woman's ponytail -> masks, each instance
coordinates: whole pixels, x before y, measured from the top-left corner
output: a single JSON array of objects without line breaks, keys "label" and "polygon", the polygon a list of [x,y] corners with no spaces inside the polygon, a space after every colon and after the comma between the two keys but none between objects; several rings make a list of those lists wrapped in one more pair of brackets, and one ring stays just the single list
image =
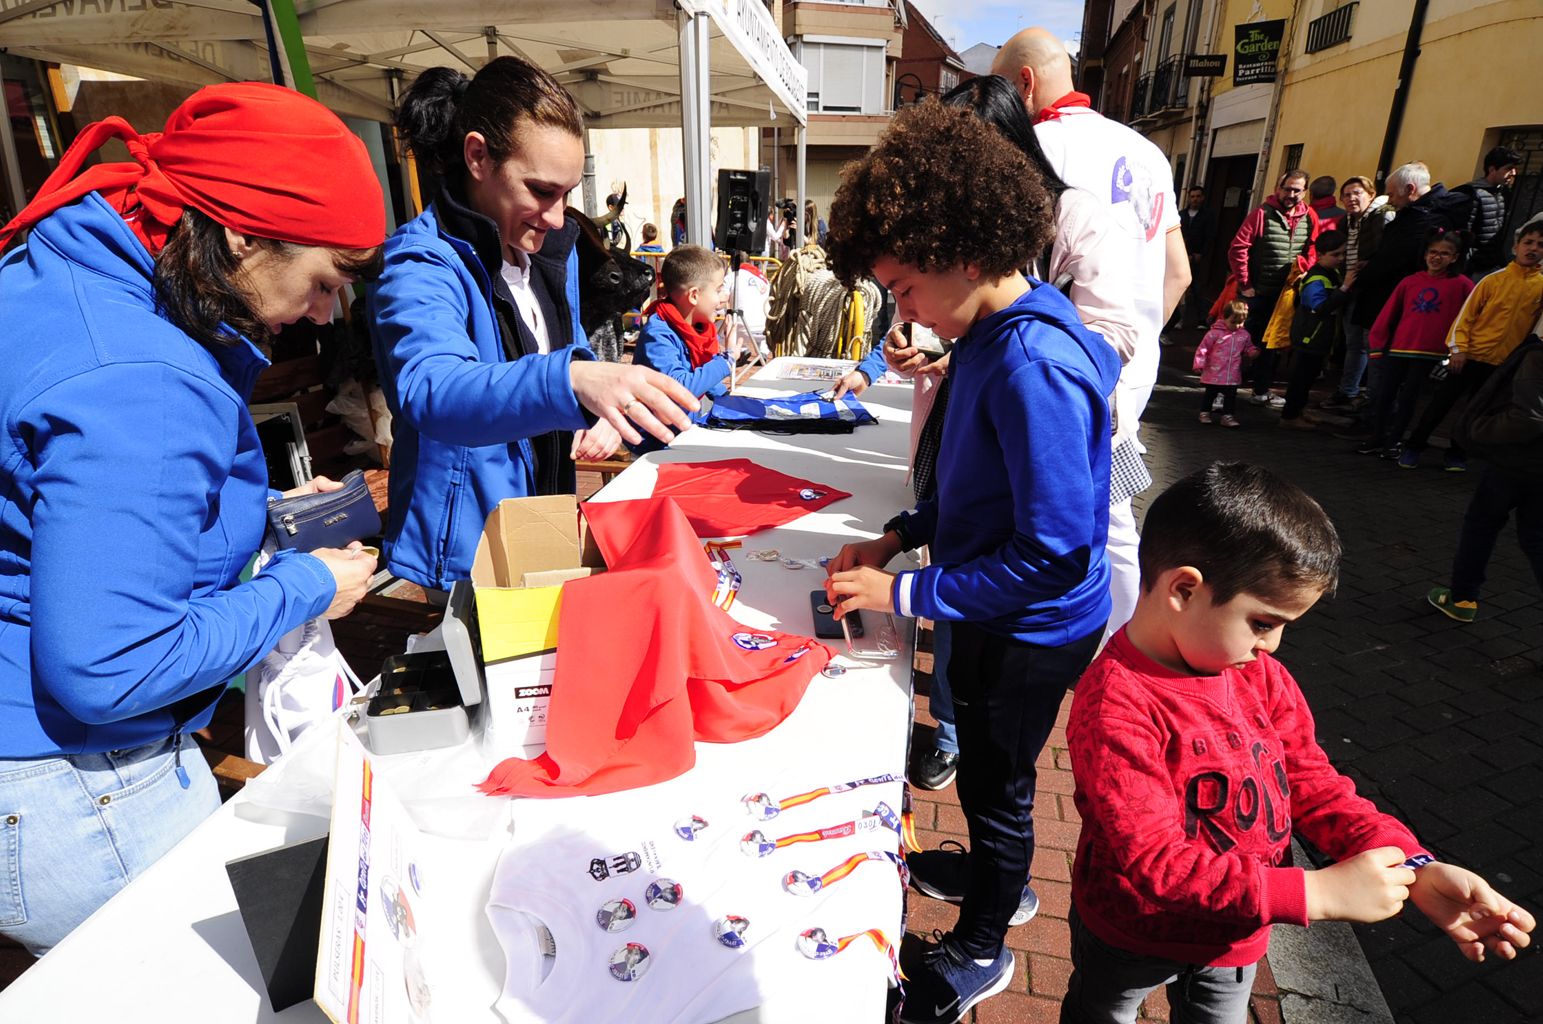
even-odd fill
[{"label": "woman's ponytail", "polygon": [[394,122],[420,166],[435,177],[442,177],[463,165],[462,152],[464,133],[457,130],[459,107],[473,80],[461,73],[448,67],[434,67],[424,71],[402,97]]},{"label": "woman's ponytail", "polygon": [[419,165],[436,177],[456,179],[464,172],[464,139],[469,132],[481,133],[495,162],[504,160],[515,151],[521,121],[558,128],[578,138],[583,132],[582,116],[574,99],[549,73],[515,57],[499,57],[484,65],[472,79],[451,68],[437,67],[424,71],[402,97],[395,120]]}]

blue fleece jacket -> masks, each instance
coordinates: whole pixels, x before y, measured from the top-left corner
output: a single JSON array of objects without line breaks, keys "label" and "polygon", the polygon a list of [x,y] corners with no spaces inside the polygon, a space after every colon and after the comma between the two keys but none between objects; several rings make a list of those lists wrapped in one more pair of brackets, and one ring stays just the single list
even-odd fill
[{"label": "blue fleece jacket", "polygon": [[[384,552],[391,572],[424,586],[445,589],[455,580],[468,578],[486,516],[504,499],[535,494],[534,456],[528,439],[551,431],[583,429],[589,424],[569,382],[571,360],[594,358],[576,318],[577,294],[574,288],[566,296],[574,343],[546,354],[528,354],[512,360],[506,352],[494,304],[494,283],[471,243],[443,228],[437,203],[398,230],[386,243],[384,273],[369,293],[367,308],[373,347],[394,425],[389,509]],[[571,258],[566,284],[575,284]]]},{"label": "blue fleece jacket", "polygon": [[998,634],[1041,645],[1067,644],[1103,627],[1110,613],[1110,579],[1106,555],[1111,445],[1108,397],[1120,375],[1120,359],[1105,340],[1082,325],[1074,307],[1057,289],[1038,283],[1010,306],[977,322],[954,347],[950,367],[952,386],[937,463],[937,496],[901,518],[903,535],[913,544],[930,543],[932,565],[898,575],[894,590],[895,607],[903,613],[948,621],[967,621]]},{"label": "blue fleece jacket", "polygon": [[[634,354],[634,363],[653,369],[675,380],[698,397],[717,397],[727,393],[726,379],[733,370],[729,361],[723,354],[716,356],[698,368],[692,368],[686,344],[661,316],[654,315],[648,317],[640,331]],[[704,422],[709,410],[706,402],[703,407],[691,416],[693,423]]]},{"label": "blue fleece jacket", "polygon": [[0,419],[5,443],[0,451],[0,758],[37,758],[135,747],[207,724],[224,683],[268,652],[283,634],[325,611],[336,591],[330,571],[312,555],[285,552],[246,584],[237,579],[262,540],[268,491],[266,465],[245,400],[267,360],[249,342],[206,348],[157,314],[152,289],[153,260],[119,216],[94,194],[45,218],[0,267]]}]

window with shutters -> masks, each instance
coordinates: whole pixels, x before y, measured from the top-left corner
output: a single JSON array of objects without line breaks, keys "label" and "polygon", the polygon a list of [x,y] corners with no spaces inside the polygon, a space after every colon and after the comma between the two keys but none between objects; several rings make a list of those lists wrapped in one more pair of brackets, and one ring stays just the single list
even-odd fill
[{"label": "window with shutters", "polygon": [[885,48],[882,41],[876,40],[870,46],[864,41],[805,40],[799,42],[797,55],[807,71],[807,96],[810,112],[880,114],[885,111]]}]

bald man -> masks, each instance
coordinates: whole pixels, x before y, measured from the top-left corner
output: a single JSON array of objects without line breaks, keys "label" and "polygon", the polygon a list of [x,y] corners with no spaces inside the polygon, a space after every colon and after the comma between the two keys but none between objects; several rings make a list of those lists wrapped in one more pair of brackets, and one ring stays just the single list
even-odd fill
[{"label": "bald man", "polygon": [[1135,248],[1136,268],[1133,295],[1139,329],[1135,354],[1123,369],[1114,395],[1115,427],[1108,550],[1111,568],[1113,606],[1105,639],[1129,620],[1139,590],[1138,535],[1130,499],[1151,482],[1139,456],[1144,450],[1137,436],[1138,423],[1157,379],[1160,332],[1190,284],[1191,275],[1168,158],[1152,143],[1138,133],[1091,110],[1089,97],[1074,90],[1070,57],[1060,40],[1043,28],[1035,27],[1018,32],[1001,47],[991,69],[1015,85],[1035,126],[1036,136],[1051,167],[1069,184],[1108,201],[1115,220],[1130,237]]}]

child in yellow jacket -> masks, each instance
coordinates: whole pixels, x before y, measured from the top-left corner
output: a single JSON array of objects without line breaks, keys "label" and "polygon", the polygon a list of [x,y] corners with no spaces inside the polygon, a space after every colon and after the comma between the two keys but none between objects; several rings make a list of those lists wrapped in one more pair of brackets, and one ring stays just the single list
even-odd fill
[{"label": "child in yellow jacket", "polygon": [[[1515,240],[1513,261],[1502,270],[1482,278],[1467,299],[1448,337],[1449,371],[1399,455],[1398,464],[1403,469],[1416,469],[1430,436],[1463,394],[1472,394],[1525,338],[1543,310],[1543,220],[1535,219],[1522,226]],[[1455,441],[1448,448],[1444,468],[1451,473],[1466,470],[1466,455]]]}]

